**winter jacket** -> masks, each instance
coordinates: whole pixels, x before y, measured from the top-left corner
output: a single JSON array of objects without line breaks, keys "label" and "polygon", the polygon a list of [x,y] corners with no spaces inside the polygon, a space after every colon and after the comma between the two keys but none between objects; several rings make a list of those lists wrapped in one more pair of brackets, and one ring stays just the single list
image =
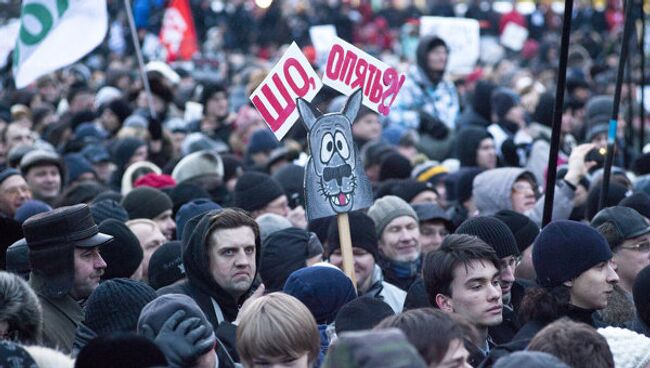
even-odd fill
[{"label": "winter jacket", "polygon": [[[184,294],[194,299],[215,329],[215,333],[220,341],[217,344],[217,352],[221,366],[230,366],[230,360],[226,355],[226,351],[218,347],[225,345],[228,354],[233,360],[238,361],[238,356],[236,352],[236,326],[230,323],[236,319],[239,309],[248,296],[253,292],[253,286],[237,301],[219,285],[215,281],[210,272],[206,247],[208,240],[211,216],[202,216],[194,228],[193,219],[186,225],[186,229],[193,229],[189,238],[183,249],[183,261],[188,279],[182,283],[168,286],[158,290],[158,295],[162,295],[174,293]],[[259,264],[260,251],[260,245],[256,243],[256,263]],[[223,319],[219,318],[215,306],[216,305],[220,308]]]},{"label": "winter jacket", "polygon": [[645,324],[637,315],[633,320],[630,321],[625,324],[625,327],[640,334],[642,334],[646,336],[646,337],[650,337],[650,327]]},{"label": "winter jacket", "polygon": [[53,298],[43,295],[40,291],[45,282],[38,274],[32,273],[30,279],[30,285],[36,293],[42,308],[43,316],[43,345],[52,348],[54,348],[68,355],[72,350],[76,330],[78,326],[83,320],[84,316],[82,308],[79,303],[68,294],[61,298]]},{"label": "winter jacket", "polygon": [[408,291],[412,284],[420,278],[422,260],[422,256],[415,261],[411,262],[396,262],[386,259],[381,254],[377,260],[377,263],[380,267],[384,276],[384,280],[404,291]]},{"label": "winter jacket", "polygon": [[384,281],[381,269],[378,265],[375,265],[372,276],[371,287],[361,296],[369,296],[380,299],[390,306],[397,315],[402,312],[406,296],[406,292],[403,290],[389,283]]},{"label": "winter jacket", "polygon": [[[507,209],[512,211],[512,204],[511,199],[512,187],[518,178],[525,174],[533,178],[532,173],[520,168],[506,167],[508,168],[499,168],[485,171],[475,177],[473,184],[473,200],[481,216],[490,216],[501,210]],[[553,210],[553,220],[568,219],[573,208],[573,204],[574,190],[564,182],[561,182],[555,186],[555,194]],[[537,201],[536,205],[524,214],[537,224],[541,225],[544,203],[544,196],[542,195]]]},{"label": "winter jacket", "polygon": [[622,327],[626,322],[635,318],[636,310],[631,294],[628,293],[617,285],[615,285],[613,292],[609,297],[607,307],[604,309],[599,311],[598,313],[603,322],[609,326]]},{"label": "winter jacket", "polygon": [[427,54],[434,39],[432,36],[421,40],[416,51],[417,59],[417,64],[410,68],[409,74],[394,103],[391,108],[388,118],[391,124],[396,124],[407,129],[418,129],[420,125],[420,111],[427,113],[443,122],[450,130],[454,130],[457,118],[460,111],[460,100],[455,86],[452,82],[442,79],[433,81],[426,73]]}]

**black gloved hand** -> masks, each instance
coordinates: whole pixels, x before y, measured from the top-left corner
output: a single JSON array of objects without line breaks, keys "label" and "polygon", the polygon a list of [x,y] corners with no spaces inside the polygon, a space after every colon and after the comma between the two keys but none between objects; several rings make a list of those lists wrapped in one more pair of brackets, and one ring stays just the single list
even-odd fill
[{"label": "black gloved hand", "polygon": [[146,118],[148,122],[148,130],[150,134],[152,142],[153,141],[158,141],[162,139],[163,132],[162,127],[162,122],[160,118],[161,117],[155,117],[157,118],[152,117],[150,113],[147,113]]},{"label": "black gloved hand", "polygon": [[449,132],[449,130],[445,124],[438,118],[424,111],[420,111],[419,114],[420,119],[419,132],[430,136],[435,139],[442,140],[446,138]]},{"label": "black gloved hand", "polygon": [[168,361],[171,367],[185,367],[193,365],[198,358],[214,347],[215,339],[214,333],[207,333],[207,327],[201,323],[201,318],[185,318],[185,311],[179,310],[172,315],[163,325],[157,335],[149,325],[143,324],[141,334],[155,342],[164,354]]}]

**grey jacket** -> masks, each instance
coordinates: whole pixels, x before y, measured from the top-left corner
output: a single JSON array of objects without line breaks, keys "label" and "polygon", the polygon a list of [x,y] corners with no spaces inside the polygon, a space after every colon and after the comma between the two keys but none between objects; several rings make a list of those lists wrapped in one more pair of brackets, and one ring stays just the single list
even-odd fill
[{"label": "grey jacket", "polygon": [[[534,178],[533,174],[525,169],[513,167],[505,167],[485,171],[475,177],[473,184],[473,200],[481,216],[490,216],[501,210],[512,210],[511,194],[513,185],[518,178],[524,174],[527,174]],[[570,186],[563,182],[556,184],[552,220],[568,219],[573,208],[573,203],[574,191]],[[538,200],[535,206],[524,214],[537,224],[541,225],[543,213],[544,201],[545,196],[543,194]]]}]

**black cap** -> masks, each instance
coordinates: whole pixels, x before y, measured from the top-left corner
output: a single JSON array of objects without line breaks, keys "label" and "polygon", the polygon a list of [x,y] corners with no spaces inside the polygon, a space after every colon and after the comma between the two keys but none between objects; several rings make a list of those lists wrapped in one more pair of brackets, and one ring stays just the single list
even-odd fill
[{"label": "black cap", "polygon": [[631,208],[620,206],[612,206],[604,209],[598,212],[591,222],[591,226],[596,228],[605,223],[608,222],[614,225],[621,239],[625,240],[635,238],[650,233],[650,228],[641,215],[635,210]]},{"label": "black cap", "polygon": [[49,245],[54,245],[60,243],[72,243],[75,247],[86,248],[93,248],[111,242],[114,237],[99,232],[87,204],[80,204],[72,206],[62,207],[32,216],[23,223],[23,229],[26,241],[30,249],[38,248],[40,249],[45,248]]}]

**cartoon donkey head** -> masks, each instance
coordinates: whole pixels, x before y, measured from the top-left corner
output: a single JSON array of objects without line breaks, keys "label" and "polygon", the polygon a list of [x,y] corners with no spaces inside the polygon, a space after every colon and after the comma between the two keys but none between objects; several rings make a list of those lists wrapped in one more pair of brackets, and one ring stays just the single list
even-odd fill
[{"label": "cartoon donkey head", "polygon": [[328,202],[335,213],[342,213],[351,211],[354,206],[355,191],[358,187],[360,178],[357,169],[359,163],[355,146],[353,142],[351,126],[360,108],[362,101],[363,92],[359,89],[350,96],[342,112],[322,115],[303,99],[298,99],[297,107],[309,134],[309,148],[311,155],[311,161],[306,172],[306,178],[311,175],[317,180],[317,192]]}]

